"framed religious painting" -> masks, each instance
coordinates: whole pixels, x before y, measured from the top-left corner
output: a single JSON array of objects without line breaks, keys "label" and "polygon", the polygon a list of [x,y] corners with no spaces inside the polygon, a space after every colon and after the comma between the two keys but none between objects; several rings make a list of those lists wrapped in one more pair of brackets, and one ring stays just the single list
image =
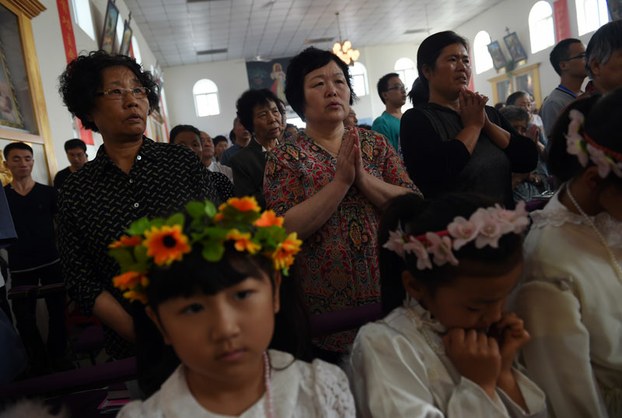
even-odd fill
[{"label": "framed religious painting", "polygon": [[113,0],[108,0],[106,12],[104,22],[102,34],[100,41],[100,49],[105,51],[109,53],[112,53],[114,49],[114,45],[116,34],[117,21],[119,17],[119,11]]},{"label": "framed religious painting", "polygon": [[132,32],[133,32],[130,26],[130,21],[125,19],[124,24],[124,29],[123,33],[120,47],[119,54],[124,55],[129,55],[130,47],[131,46]]},{"label": "framed religious painting", "polygon": [[507,60],[502,50],[498,41],[492,41],[487,47],[493,61],[493,65],[495,70],[499,70],[507,65]]},{"label": "framed religious painting", "polygon": [[527,55],[515,31],[509,34],[504,37],[504,41],[512,59],[516,63],[523,61],[527,59]]},{"label": "framed religious painting", "polygon": [[2,42],[0,42],[0,125],[23,129],[24,125],[20,111],[14,87],[4,53],[2,46]]}]

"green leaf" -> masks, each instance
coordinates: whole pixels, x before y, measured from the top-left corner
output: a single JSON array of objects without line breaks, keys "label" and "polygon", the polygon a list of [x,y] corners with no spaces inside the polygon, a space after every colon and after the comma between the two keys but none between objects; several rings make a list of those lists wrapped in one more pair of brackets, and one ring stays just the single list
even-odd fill
[{"label": "green leaf", "polygon": [[217,213],[217,209],[214,204],[210,201],[206,200],[204,204],[204,209],[203,207],[204,212],[208,217],[213,218],[216,213]]},{"label": "green leaf", "polygon": [[204,259],[210,262],[215,262],[219,261],[222,257],[225,251],[224,247],[221,243],[214,241],[205,241],[203,246],[202,255]]},{"label": "green leaf", "polygon": [[183,214],[181,213],[175,213],[166,220],[166,224],[167,226],[180,225],[183,230],[185,218]]},{"label": "green leaf", "polygon": [[143,235],[145,231],[149,229],[151,227],[151,223],[147,217],[143,217],[133,222],[127,230],[128,235]]},{"label": "green leaf", "polygon": [[134,256],[137,262],[140,263],[148,263],[149,259],[150,259],[148,255],[147,254],[147,248],[141,245],[139,246],[134,247]]},{"label": "green leaf", "polygon": [[134,257],[132,255],[131,251],[126,248],[117,248],[109,250],[109,255],[115,259],[119,265],[122,271],[127,271],[129,267],[135,263]]},{"label": "green leaf", "polygon": [[191,201],[186,204],[186,209],[188,213],[193,219],[193,220],[200,219],[203,217],[206,212],[205,210],[205,206],[203,203],[196,201]]}]

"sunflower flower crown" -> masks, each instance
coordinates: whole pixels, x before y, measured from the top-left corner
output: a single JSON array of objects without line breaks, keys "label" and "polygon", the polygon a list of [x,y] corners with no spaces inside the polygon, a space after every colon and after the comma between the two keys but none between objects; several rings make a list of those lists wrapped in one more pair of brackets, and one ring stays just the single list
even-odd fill
[{"label": "sunflower flower crown", "polygon": [[566,144],[568,153],[576,156],[580,164],[585,168],[590,161],[596,165],[598,169],[598,173],[601,178],[606,178],[611,171],[618,177],[622,178],[622,154],[609,149],[597,143],[585,133],[581,134],[580,129],[584,122],[584,115],[576,109],[572,109],[569,113],[570,122],[566,136]]},{"label": "sunflower flower crown", "polygon": [[433,269],[433,265],[442,266],[448,263],[455,266],[460,263],[453,253],[472,241],[477,249],[487,246],[498,249],[498,242],[502,235],[511,233],[521,234],[529,224],[524,202],[519,202],[515,210],[507,210],[497,205],[493,207],[477,209],[468,220],[463,217],[457,217],[448,225],[446,230],[425,233],[417,236],[406,234],[399,224],[397,231],[389,231],[389,238],[383,247],[398,254],[404,260],[407,254],[413,254],[417,259],[417,270]]},{"label": "sunflower flower crown", "polygon": [[272,210],[262,211],[253,196],[242,198],[231,198],[217,209],[211,201],[202,202],[192,201],[186,205],[185,212],[176,213],[167,218],[149,219],[145,217],[135,221],[118,240],[109,245],[109,254],[120,264],[121,274],[113,277],[113,285],[122,291],[125,298],[131,301],[136,300],[146,304],[147,300],[145,291],[149,284],[148,272],[153,268],[171,265],[174,261],[178,262],[198,244],[202,250],[202,256],[206,261],[215,262],[221,260],[225,252],[225,243],[232,243],[235,250],[253,255],[260,254],[272,260],[274,268],[286,275],[302,245],[295,232],[288,234],[283,226],[284,217],[278,217]]}]

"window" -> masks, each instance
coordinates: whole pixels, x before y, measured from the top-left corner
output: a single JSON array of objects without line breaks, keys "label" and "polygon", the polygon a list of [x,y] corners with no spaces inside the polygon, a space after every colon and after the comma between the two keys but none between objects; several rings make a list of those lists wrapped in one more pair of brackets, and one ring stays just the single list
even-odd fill
[{"label": "window", "polygon": [[137,63],[141,64],[142,60],[142,58],[138,43],[138,42],[135,36],[132,36],[131,46],[131,50],[135,59]]},{"label": "window", "polygon": [[393,68],[409,91],[414,82],[417,77],[417,71],[415,63],[409,58],[404,57],[397,60]]},{"label": "window", "polygon": [[538,1],[533,6],[530,11],[528,19],[529,27],[531,50],[532,54],[542,50],[555,44],[555,36],[553,16],[553,11],[551,5],[546,1]]},{"label": "window", "polygon": [[473,52],[475,68],[475,73],[479,74],[492,68],[493,68],[493,63],[492,58],[488,50],[488,46],[492,41],[490,36],[488,32],[484,31],[479,31],[476,35],[473,42]]},{"label": "window", "polygon": [[73,16],[74,20],[83,31],[93,40],[95,40],[95,36],[93,23],[90,5],[90,1],[76,0],[72,0]]},{"label": "window", "polygon": [[575,0],[577,16],[578,30],[579,35],[583,35],[590,32],[594,31],[609,21],[609,17],[607,7],[606,0]]},{"label": "window", "polygon": [[351,77],[352,87],[356,96],[361,97],[365,96],[369,94],[368,84],[367,71],[364,65],[359,62],[355,62],[350,71]]},{"label": "window", "polygon": [[220,114],[218,99],[218,89],[215,83],[208,79],[202,79],[197,81],[193,87],[193,91],[196,113],[198,117],[202,117]]},{"label": "window", "polygon": [[117,49],[112,51],[118,52],[120,48],[122,42],[124,29],[124,20],[120,14],[117,20],[116,32],[117,36],[115,45],[113,46]]}]

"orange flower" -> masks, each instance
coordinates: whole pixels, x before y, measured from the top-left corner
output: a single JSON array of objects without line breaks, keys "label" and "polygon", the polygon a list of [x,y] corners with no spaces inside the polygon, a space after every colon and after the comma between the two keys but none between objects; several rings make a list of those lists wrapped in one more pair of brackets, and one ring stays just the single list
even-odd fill
[{"label": "orange flower", "polygon": [[143,282],[143,278],[147,280],[141,273],[133,271],[129,271],[124,273],[113,278],[113,285],[121,290],[131,289],[135,287]]},{"label": "orange flower", "polygon": [[183,255],[191,251],[191,247],[188,244],[188,237],[182,233],[181,226],[177,225],[169,226],[165,225],[160,228],[152,227],[150,231],[145,232],[145,236],[144,245],[147,249],[147,255],[153,257],[155,265],[169,265],[174,261],[180,261]]},{"label": "orange flower", "polygon": [[[239,198],[235,197],[229,199],[226,203],[226,205],[231,206],[241,212],[246,212],[251,211],[258,212],[261,210],[255,198],[253,197],[245,197]],[[222,211],[222,204],[220,209]]]},{"label": "orange flower", "polygon": [[298,253],[303,242],[297,238],[297,233],[293,232],[288,235],[288,236],[283,242],[278,245],[272,256],[275,269],[287,271],[294,261],[294,255]]},{"label": "orange flower", "polygon": [[223,220],[224,219],[224,215],[221,213],[216,213],[213,218],[214,222],[219,222]]},{"label": "orange flower", "polygon": [[226,235],[226,239],[235,241],[234,246],[236,250],[241,252],[246,251],[252,255],[258,252],[262,247],[258,244],[254,243],[251,239],[251,233],[241,233],[238,229],[233,229]]},{"label": "orange flower", "polygon": [[124,235],[118,240],[114,242],[109,245],[109,248],[113,249],[116,248],[120,248],[124,246],[127,246],[132,247],[140,245],[142,242],[142,238],[139,236],[130,236]]},{"label": "orange flower", "polygon": [[276,216],[276,213],[272,210],[268,210],[263,212],[259,219],[255,221],[254,225],[258,227],[265,227],[276,226],[281,227],[285,218]]}]

